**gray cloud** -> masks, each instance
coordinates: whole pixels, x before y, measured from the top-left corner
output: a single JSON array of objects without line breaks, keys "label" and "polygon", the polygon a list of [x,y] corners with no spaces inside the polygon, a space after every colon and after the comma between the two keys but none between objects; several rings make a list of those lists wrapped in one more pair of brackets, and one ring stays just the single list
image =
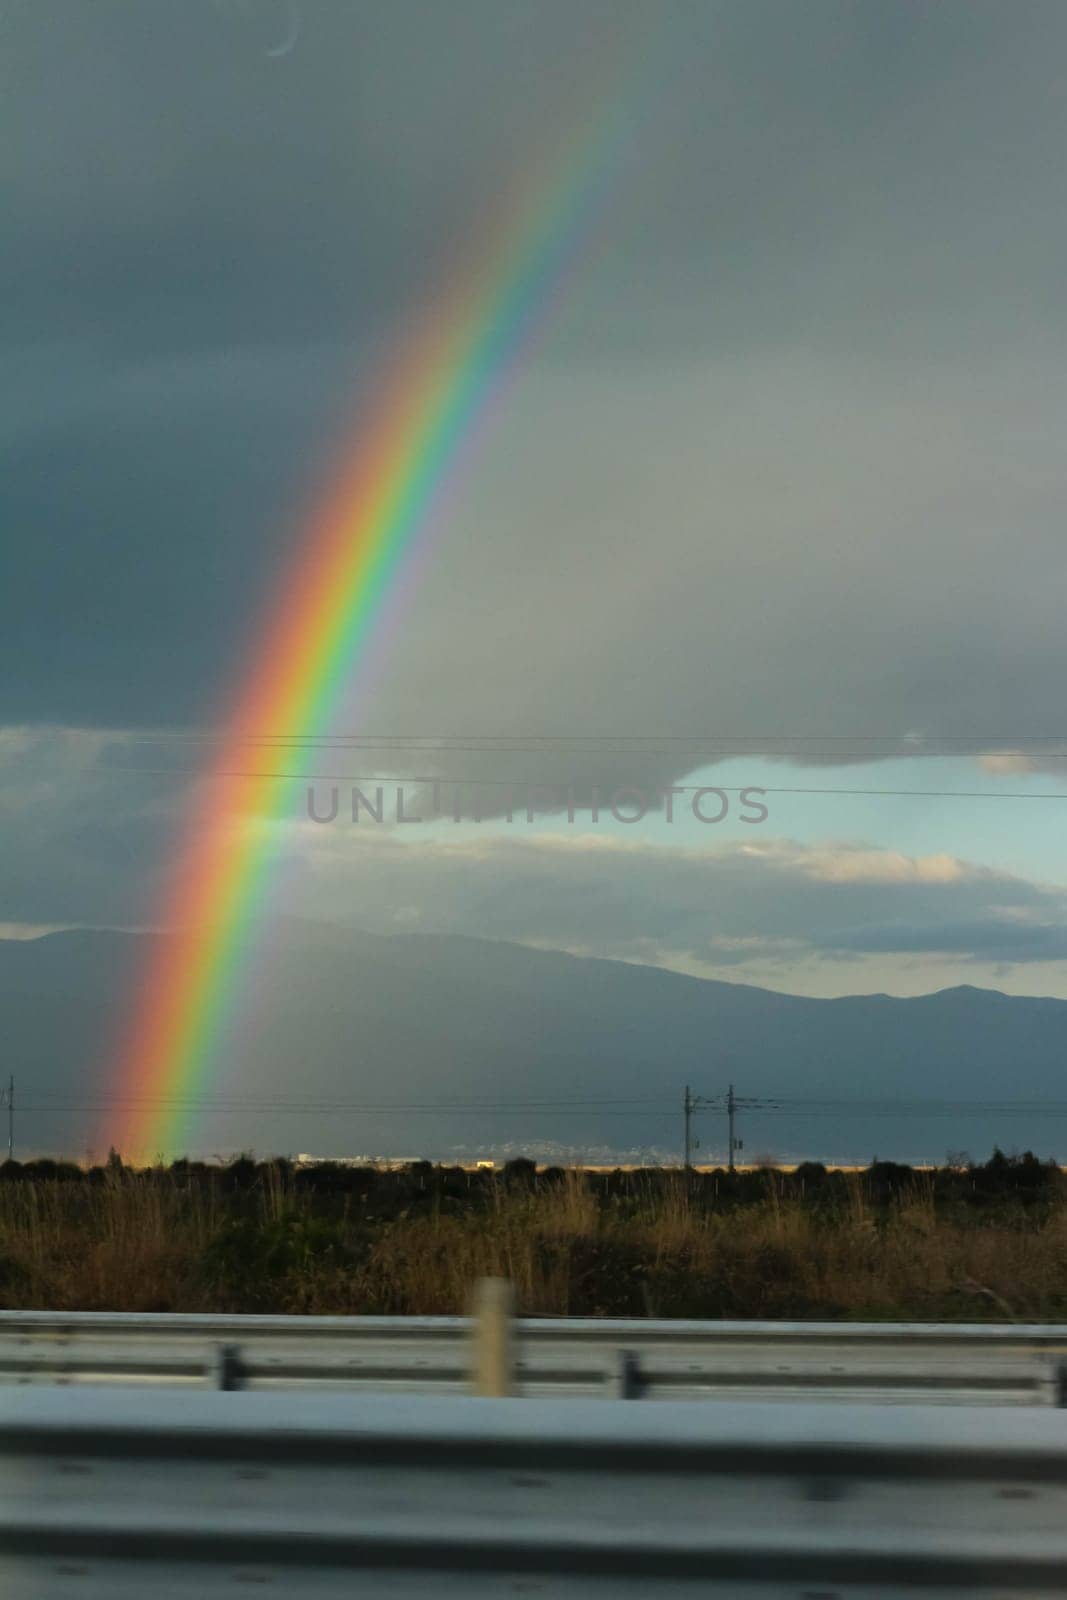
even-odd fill
[{"label": "gray cloud", "polygon": [[969,959],[1001,963],[1061,961],[1067,958],[1067,929],[1060,920],[1065,908],[1063,897],[1058,895],[1050,898],[1045,911],[1049,921],[1036,922],[1016,920],[1010,915],[933,926],[903,923],[838,930],[820,935],[814,942],[822,949],[863,953],[949,953]]},{"label": "gray cloud", "polygon": [[[532,831],[520,812],[512,828],[487,823],[485,835],[446,824],[409,829],[291,821],[279,843],[285,888],[276,909],[307,918],[376,931],[429,931],[515,941],[824,993],[858,987],[922,991],[967,975],[990,982],[1013,971],[1023,986],[1059,992],[1067,949],[1067,889],[983,866],[948,853],[917,855],[850,841],[800,844],[770,834],[767,823],[740,841],[708,832],[708,845],[678,844],[661,818],[661,839],[627,838],[579,820]],[[178,814],[194,793],[188,779],[126,770],[143,757],[131,735],[9,728],[0,733],[0,893],[5,937],[48,927],[78,925],[141,926],[154,924]]]}]

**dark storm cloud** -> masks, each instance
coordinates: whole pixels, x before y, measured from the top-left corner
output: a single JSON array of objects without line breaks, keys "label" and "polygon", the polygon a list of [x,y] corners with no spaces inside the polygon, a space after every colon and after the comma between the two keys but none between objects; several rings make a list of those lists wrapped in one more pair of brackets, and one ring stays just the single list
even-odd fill
[{"label": "dark storm cloud", "polygon": [[150,922],[160,893],[173,826],[174,785],[114,770],[129,764],[131,751],[126,741],[86,730],[0,729],[0,923],[48,925],[135,926]]},{"label": "dark storm cloud", "polygon": [[[288,6],[163,0],[37,3],[5,13],[7,253],[3,270],[6,579],[0,592],[0,721],[120,726],[211,722],[338,434],[404,311],[427,296],[507,184],[619,45],[656,61],[635,134],[589,257],[538,359],[512,394],[420,585],[365,718],[385,727],[671,731],[980,731],[1056,722],[1062,669],[1062,433],[1067,414],[1062,345],[1065,12],[1058,4],[762,3],[485,3],[302,4],[299,43],[282,61],[265,53]],[[657,758],[647,776],[669,778],[683,767]]]},{"label": "dark storm cloud", "polygon": [[605,34],[606,6],[589,7],[565,27],[512,8],[319,4],[303,14],[299,47],[279,63],[262,48],[282,8],[147,0],[140,6],[107,0],[95,6],[45,5],[11,11],[6,21],[8,113],[16,133],[7,148],[9,250],[2,296],[7,399],[1,423],[7,454],[3,513],[13,566],[3,596],[0,719],[165,724],[208,719],[272,581],[279,547],[288,543],[361,386],[402,312],[428,293],[488,204],[540,140],[557,94],[575,92],[583,42]]}]

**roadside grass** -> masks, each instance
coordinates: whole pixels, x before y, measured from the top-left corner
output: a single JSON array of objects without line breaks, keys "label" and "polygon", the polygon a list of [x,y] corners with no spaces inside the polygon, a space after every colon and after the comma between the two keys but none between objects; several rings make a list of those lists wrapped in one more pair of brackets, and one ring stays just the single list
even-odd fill
[{"label": "roadside grass", "polygon": [[313,1169],[244,1160],[225,1170],[176,1165],[135,1172],[116,1162],[90,1173],[47,1165],[0,1168],[0,1304],[6,1308],[307,1313],[450,1314],[465,1311],[473,1280],[488,1274],[512,1279],[521,1312],[532,1315],[801,1319],[1067,1321],[1067,1194],[1060,1173],[1026,1158],[1002,1158],[994,1182],[987,1167],[961,1174],[917,1174],[903,1168],[854,1174],[729,1174],[536,1172],[528,1162],[488,1175],[422,1165],[398,1173]]}]

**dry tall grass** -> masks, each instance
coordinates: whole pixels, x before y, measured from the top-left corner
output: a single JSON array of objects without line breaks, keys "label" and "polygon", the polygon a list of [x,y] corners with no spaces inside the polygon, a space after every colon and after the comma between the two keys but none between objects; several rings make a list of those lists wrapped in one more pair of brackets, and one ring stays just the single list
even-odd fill
[{"label": "dry tall grass", "polygon": [[827,1210],[803,1202],[771,1182],[763,1198],[739,1208],[698,1203],[683,1180],[635,1185],[625,1197],[598,1195],[581,1173],[522,1189],[491,1184],[476,1204],[444,1206],[438,1200],[384,1219],[366,1215],[372,1206],[347,1199],[330,1207],[286,1176],[268,1173],[238,1199],[217,1183],[188,1183],[162,1175],[117,1172],[94,1184],[39,1181],[0,1184],[0,1304],[14,1308],[382,1313],[455,1313],[465,1309],[472,1280],[489,1273],[514,1280],[521,1310],[529,1314],[1058,1320],[1067,1317],[1067,1204],[1055,1198],[1031,1217],[1013,1211],[974,1218],[941,1215],[929,1187],[917,1182],[884,1207],[872,1208],[859,1179],[848,1186],[845,1202]]}]

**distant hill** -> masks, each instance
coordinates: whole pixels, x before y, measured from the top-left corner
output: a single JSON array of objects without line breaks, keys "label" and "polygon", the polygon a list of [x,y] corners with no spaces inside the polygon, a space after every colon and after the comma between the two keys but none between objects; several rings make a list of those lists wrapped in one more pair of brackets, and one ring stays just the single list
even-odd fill
[{"label": "distant hill", "polygon": [[[247,1109],[203,1115],[196,1153],[255,1150],[324,1154],[425,1153],[562,1146],[592,1152],[680,1149],[682,1086],[712,1095],[733,1081],[740,1095],[795,1099],[944,1100],[945,1110],[899,1117],[877,1110],[743,1115],[738,1121],[746,1156],[939,1159],[948,1147],[985,1155],[994,1144],[1067,1157],[1067,1118],[964,1113],[951,1102],[1022,1100],[1067,1102],[1067,1002],[961,987],[910,1000],[875,995],[819,1000],[679,975],[665,970],[455,936],[366,934],[282,919],[266,937],[240,1001],[238,1025],[205,1095],[247,1102]],[[0,1000],[4,1021],[3,1072],[17,1075],[20,1147],[84,1153],[90,1122],[87,1101],[108,1091],[107,1060],[149,943],[166,935],[78,931],[0,944]],[[723,1118],[705,1115],[693,1125],[706,1159],[723,1154]],[[412,1106],[409,1112],[342,1110],[339,1101]],[[449,1111],[448,1101],[508,1106],[508,1110]]]}]

